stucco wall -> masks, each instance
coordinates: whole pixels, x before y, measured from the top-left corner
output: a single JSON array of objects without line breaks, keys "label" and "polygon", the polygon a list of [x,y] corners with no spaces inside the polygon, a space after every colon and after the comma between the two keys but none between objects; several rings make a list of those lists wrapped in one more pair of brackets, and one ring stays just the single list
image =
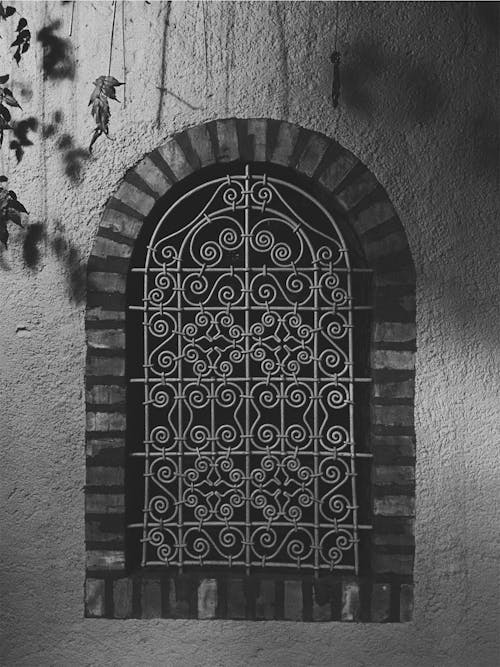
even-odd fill
[{"label": "stucco wall", "polygon": [[[63,134],[71,135],[75,147],[87,145],[93,126],[87,105],[93,79],[107,71],[112,2],[77,2],[71,39],[75,49],[76,77],[44,81],[41,74],[42,51],[36,40],[18,69],[4,53],[14,26],[1,24],[4,71],[12,70],[13,89],[25,110],[17,117],[36,116],[42,124],[20,165],[4,144],[0,168],[31,213],[30,224],[39,224],[40,241],[22,231],[12,235],[10,248],[0,256],[0,348],[2,479],[2,663],[8,665],[382,665],[494,666],[498,655],[498,490],[499,393],[498,207],[494,197],[498,181],[498,126],[495,116],[493,60],[498,37],[493,10],[468,3],[342,3],[338,11],[338,43],[344,57],[344,87],[340,109],[332,110],[329,97],[332,51],[337,10],[335,2],[253,3],[172,3],[169,28],[165,36],[166,3],[125,2],[126,106],[112,103],[112,142],[100,139],[78,182],[64,174],[69,150],[57,146]],[[207,120],[232,116],[281,118],[329,135],[357,155],[384,185],[404,224],[417,269],[417,522],[416,595],[414,621],[408,624],[367,625],[216,621],[120,621],[83,619],[84,354],[82,267],[89,254],[105,202],[129,167],[173,132]],[[71,3],[15,2],[34,32],[54,20],[62,20],[57,35],[68,38]],[[121,7],[118,2],[112,73],[122,79]],[[54,134],[42,141],[41,130],[59,109],[63,114]],[[189,103],[159,91],[157,85],[168,89]]]}]

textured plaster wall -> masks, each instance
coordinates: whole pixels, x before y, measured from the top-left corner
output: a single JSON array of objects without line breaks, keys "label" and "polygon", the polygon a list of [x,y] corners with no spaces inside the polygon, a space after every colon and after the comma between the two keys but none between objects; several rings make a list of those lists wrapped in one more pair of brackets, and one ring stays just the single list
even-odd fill
[{"label": "textured plaster wall", "polygon": [[[494,8],[466,3],[342,3],[338,11],[338,43],[343,55],[344,84],[340,109],[333,110],[328,99],[337,8],[334,2],[172,2],[168,31],[164,26],[168,3],[125,2],[125,58],[127,70],[126,105],[113,104],[112,141],[100,140],[76,183],[64,173],[69,150],[58,147],[62,134],[70,134],[75,147],[87,145],[92,129],[87,104],[93,78],[107,71],[112,2],[76,2],[72,38],[76,67],[75,78],[44,82],[41,73],[42,50],[36,40],[18,69],[4,53],[14,26],[2,22],[2,71],[12,71],[13,89],[25,110],[18,116],[34,115],[47,126],[57,110],[63,112],[55,134],[42,141],[40,129],[19,166],[4,144],[0,167],[31,212],[30,223],[44,226],[13,234],[9,250],[0,257],[0,421],[2,508],[2,658],[4,665],[199,665],[486,666],[498,663],[498,466],[500,375],[499,326],[498,135],[493,65],[498,34]],[[261,623],[177,620],[120,621],[83,619],[84,538],[83,515],[84,453],[84,339],[81,276],[105,203],[128,168],[170,134],[203,121],[231,116],[282,118],[333,137],[359,157],[385,186],[405,227],[417,269],[418,344],[416,414],[418,457],[416,591],[414,622],[400,625]],[[62,21],[58,34],[68,39],[71,2],[15,2],[34,32],[54,19]],[[118,2],[112,73],[122,79],[121,9]],[[176,94],[161,94],[157,86]]]}]

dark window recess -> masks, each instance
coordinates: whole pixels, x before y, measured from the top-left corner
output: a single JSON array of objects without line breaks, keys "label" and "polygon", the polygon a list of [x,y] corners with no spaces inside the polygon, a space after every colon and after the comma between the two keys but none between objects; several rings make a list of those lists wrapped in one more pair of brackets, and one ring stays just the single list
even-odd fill
[{"label": "dark window recess", "polygon": [[127,546],[130,566],[170,567],[174,572],[200,568],[250,573],[263,570],[322,575],[334,571],[358,574],[364,567],[371,526],[369,420],[370,380],[368,376],[371,321],[371,276],[347,230],[331,215],[310,183],[287,169],[266,165],[237,163],[206,169],[171,189],[157,206],[136,244],[128,279],[127,346],[128,389]]}]

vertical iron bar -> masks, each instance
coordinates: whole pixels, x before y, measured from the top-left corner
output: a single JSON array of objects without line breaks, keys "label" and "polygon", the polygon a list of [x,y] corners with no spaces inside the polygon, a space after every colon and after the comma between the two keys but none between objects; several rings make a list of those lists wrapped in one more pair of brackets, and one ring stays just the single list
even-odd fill
[{"label": "vertical iron bar", "polygon": [[[350,441],[350,463],[353,515],[353,532],[354,564],[355,574],[357,575],[359,571],[358,544],[358,532],[357,527],[358,519],[357,504],[356,481],[355,448],[354,425],[354,359],[353,336],[352,284],[352,277],[350,269],[347,273],[347,290],[349,303],[348,314],[349,355],[348,357],[349,367],[349,417],[350,431],[349,435]],[[347,250],[344,251],[347,259],[346,265],[350,268],[350,263],[347,254]]]},{"label": "vertical iron bar", "polygon": [[318,395],[319,390],[318,373],[318,357],[319,351],[318,347],[319,313],[319,285],[320,279],[317,260],[314,265],[314,352],[313,356],[314,360],[314,380],[313,384],[314,388],[313,410],[313,434],[314,438],[313,445],[314,469],[314,573],[316,577],[319,575],[319,525],[320,521],[319,516],[319,449],[320,445],[319,440],[319,427],[318,404],[319,400]]},{"label": "vertical iron bar", "polygon": [[177,442],[178,454],[178,504],[177,509],[178,531],[179,555],[178,560],[180,573],[183,573],[183,559],[184,555],[183,534],[183,460],[183,443],[182,439],[183,427],[183,399],[181,398],[183,393],[183,379],[182,356],[183,352],[182,339],[182,300],[183,294],[181,258],[179,254],[177,262],[177,273],[176,277],[177,287],[177,336],[178,376],[179,380],[177,386],[178,422]]},{"label": "vertical iron bar", "polygon": [[142,555],[141,563],[144,567],[147,560],[147,534],[149,503],[149,442],[150,438],[149,425],[149,400],[148,391],[149,387],[148,383],[149,379],[148,352],[148,335],[147,331],[148,313],[147,303],[148,285],[148,274],[145,272],[143,282],[143,301],[144,305],[143,318],[143,344],[144,350],[143,355],[144,387],[144,449],[145,453],[144,466],[144,491],[143,524]]},{"label": "vertical iron bar", "polygon": [[[247,437],[250,433],[250,344],[249,336],[250,328],[250,277],[249,273],[250,261],[249,236],[250,222],[250,168],[248,164],[245,167],[245,194],[244,223],[245,237],[244,241],[245,253],[245,371],[246,378],[245,385],[245,434]],[[246,451],[245,464],[246,486],[246,498],[245,503],[246,509],[245,554],[246,574],[250,574],[251,553],[250,548],[251,527],[250,522],[251,517],[250,500],[250,458],[251,446],[250,437],[245,438]]]}]

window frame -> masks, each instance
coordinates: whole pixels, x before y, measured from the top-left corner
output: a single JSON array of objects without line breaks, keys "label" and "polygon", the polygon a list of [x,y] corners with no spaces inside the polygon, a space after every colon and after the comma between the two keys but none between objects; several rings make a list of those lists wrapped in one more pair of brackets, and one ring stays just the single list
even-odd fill
[{"label": "window frame", "polygon": [[[415,334],[415,275],[405,233],[390,201],[374,177],[353,155],[328,138],[287,123],[262,119],[229,119],[200,125],[174,136],[128,172],[114,197],[108,201],[88,265],[87,346],[87,445],[86,534],[87,563],[85,615],[91,617],[283,618],[292,620],[409,621],[412,615],[415,493],[414,488],[415,442],[413,418]],[[288,167],[308,179],[311,187],[347,224],[374,274],[374,321],[370,355],[373,379],[370,400],[370,435],[373,455],[372,488],[373,524],[368,572],[363,576],[333,575],[319,579],[285,576],[208,576],[202,572],[173,578],[154,570],[131,570],[126,562],[125,507],[126,406],[125,401],[125,301],[126,279],[131,253],[142,225],[150,225],[160,198],[178,181],[208,165],[236,160],[269,162]]]}]

